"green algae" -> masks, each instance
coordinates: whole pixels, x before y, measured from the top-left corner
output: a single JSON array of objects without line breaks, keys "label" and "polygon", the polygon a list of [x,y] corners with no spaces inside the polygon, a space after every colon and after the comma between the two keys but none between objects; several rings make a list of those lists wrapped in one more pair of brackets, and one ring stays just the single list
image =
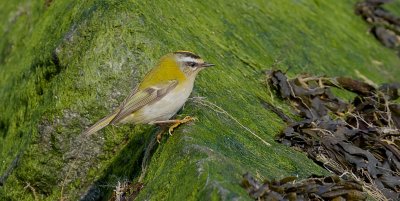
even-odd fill
[{"label": "green algae", "polygon": [[397,16],[399,16],[400,14],[400,2],[396,1],[393,1],[386,4],[383,4],[383,8],[387,9],[388,10],[393,14]]},{"label": "green algae", "polygon": [[[130,126],[110,127],[81,143],[87,146],[76,160],[72,156],[81,148],[79,135],[82,130],[104,116],[117,106],[161,55],[178,50],[189,50],[199,54],[208,61],[215,63],[216,67],[205,70],[199,76],[192,96],[203,96],[223,109],[219,111],[193,100],[189,101],[179,116],[196,116],[199,120],[181,127],[155,150],[145,180],[145,187],[139,195],[138,199],[167,200],[190,200],[207,199],[215,200],[248,199],[246,191],[239,186],[241,175],[248,171],[260,177],[277,178],[296,174],[303,178],[311,174],[326,174],[303,154],[274,142],[274,136],[286,126],[275,114],[264,109],[260,103],[259,98],[272,102],[288,113],[292,109],[268,92],[263,83],[263,70],[272,68],[289,69],[288,74],[292,75],[302,72],[333,76],[365,76],[377,83],[397,80],[400,73],[399,60],[394,51],[383,47],[368,32],[368,25],[353,13],[353,2],[305,1],[191,1],[167,1],[149,2],[133,1],[117,2],[104,0],[76,2],[72,1],[53,1],[48,8],[43,2],[22,1],[0,2],[0,27],[3,31],[0,40],[0,159],[0,174],[7,169],[20,150],[25,150],[19,164],[0,191],[0,197],[6,200],[33,200],[35,196],[42,200],[70,199],[107,199],[117,182],[123,180],[134,180],[140,173],[141,157],[150,137],[156,131],[148,126]],[[267,146],[248,132],[243,125],[273,145]],[[29,184],[35,192],[25,187]]]}]

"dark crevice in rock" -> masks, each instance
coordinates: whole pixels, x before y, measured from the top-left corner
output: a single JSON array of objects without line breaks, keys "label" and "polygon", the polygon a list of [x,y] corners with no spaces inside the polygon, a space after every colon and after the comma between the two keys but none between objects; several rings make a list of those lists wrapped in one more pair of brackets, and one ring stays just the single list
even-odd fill
[{"label": "dark crevice in rock", "polygon": [[[147,145],[152,138],[155,138],[154,134],[155,132],[153,128],[151,128],[137,135],[142,137],[139,136],[129,140],[122,150],[118,151],[118,155],[114,158],[112,163],[108,167],[102,174],[102,176],[95,181],[93,183],[86,192],[81,198],[80,201],[103,200],[108,200],[111,198],[114,191],[121,183],[132,181],[140,175],[142,171],[142,162]],[[127,194],[130,198],[133,194]],[[136,186],[137,182],[133,185]]]}]

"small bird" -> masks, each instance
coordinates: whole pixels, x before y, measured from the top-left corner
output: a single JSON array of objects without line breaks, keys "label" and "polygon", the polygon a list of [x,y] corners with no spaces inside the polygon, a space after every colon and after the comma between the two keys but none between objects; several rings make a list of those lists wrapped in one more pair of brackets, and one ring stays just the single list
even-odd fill
[{"label": "small bird", "polygon": [[[173,124],[169,129],[170,135],[174,128],[193,119],[192,117],[186,117],[181,120],[170,120],[179,110],[187,100],[192,91],[195,79],[198,73],[203,69],[215,65],[210,63],[204,62],[202,58],[192,52],[186,51],[177,51],[166,55],[161,58],[156,66],[147,74],[139,85],[133,89],[129,96],[124,100],[120,106],[109,115],[105,117],[83,132],[84,135],[90,135],[98,131],[108,125],[132,123],[133,124],[156,124],[160,125]],[[160,134],[157,137],[158,142],[161,138]]]}]

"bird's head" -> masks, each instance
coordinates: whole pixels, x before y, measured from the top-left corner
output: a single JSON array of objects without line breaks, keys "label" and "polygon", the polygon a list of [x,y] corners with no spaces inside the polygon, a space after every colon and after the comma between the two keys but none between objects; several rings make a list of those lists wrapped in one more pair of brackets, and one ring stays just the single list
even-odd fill
[{"label": "bird's head", "polygon": [[191,77],[196,76],[198,72],[205,68],[210,67],[215,65],[204,61],[201,57],[191,52],[187,51],[178,51],[173,53],[173,54],[180,69],[187,77]]}]

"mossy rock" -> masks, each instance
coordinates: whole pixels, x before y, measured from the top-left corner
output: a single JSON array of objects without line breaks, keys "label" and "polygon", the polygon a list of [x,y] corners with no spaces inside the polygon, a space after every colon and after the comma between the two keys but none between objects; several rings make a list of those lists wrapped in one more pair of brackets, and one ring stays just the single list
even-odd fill
[{"label": "mossy rock", "polygon": [[[368,25],[352,12],[355,1],[338,2],[318,0],[290,1],[186,1],[126,1],[94,0],[90,1],[54,0],[38,1],[20,0],[0,2],[0,128],[0,173],[4,176],[16,157],[20,156],[17,164],[0,190],[0,200],[107,200],[119,181],[136,181],[140,172],[144,151],[157,130],[149,125],[109,127],[87,139],[79,135],[84,129],[112,111],[162,55],[177,50],[191,50],[217,66],[201,72],[197,79],[192,97],[206,97],[190,99],[177,117],[194,116],[199,120],[177,128],[173,136],[165,137],[152,155],[138,200],[250,200],[245,190],[239,185],[243,174],[249,172],[261,179],[298,175],[301,179],[313,174],[328,174],[301,153],[274,142],[274,137],[285,127],[285,123],[272,112],[263,108],[260,99],[270,102],[289,114],[292,108],[269,92],[265,86],[264,69],[288,69],[289,76],[303,72],[317,75],[366,77],[377,83],[399,80],[400,62],[395,52],[380,45],[368,32]],[[400,3],[396,2],[391,9],[399,8]],[[264,140],[272,145],[267,146]]]}]

